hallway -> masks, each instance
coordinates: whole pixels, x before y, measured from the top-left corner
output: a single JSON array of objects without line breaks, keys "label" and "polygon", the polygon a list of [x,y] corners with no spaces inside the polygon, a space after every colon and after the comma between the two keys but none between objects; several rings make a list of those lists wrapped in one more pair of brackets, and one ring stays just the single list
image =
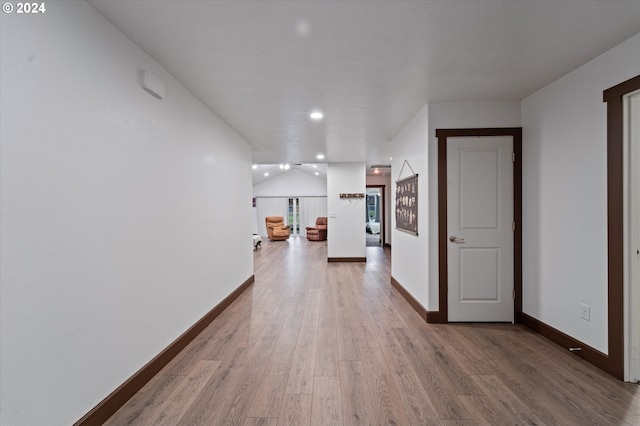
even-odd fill
[{"label": "hallway", "polygon": [[286,242],[265,242],[255,254],[255,283],[180,354],[109,420],[110,425],[213,425],[224,424],[251,425],[320,425],[395,424],[399,425],[492,424],[640,424],[640,396],[637,385],[622,383],[524,327],[507,324],[465,324],[433,325],[424,323],[390,284],[390,250],[367,247],[367,263],[326,263],[326,242],[310,242],[303,238],[292,238]]}]

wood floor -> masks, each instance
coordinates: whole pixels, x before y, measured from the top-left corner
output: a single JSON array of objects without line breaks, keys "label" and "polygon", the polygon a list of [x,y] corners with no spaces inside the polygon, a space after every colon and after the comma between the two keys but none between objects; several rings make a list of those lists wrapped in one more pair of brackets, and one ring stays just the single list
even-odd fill
[{"label": "wood floor", "polygon": [[390,284],[390,251],[380,248],[367,248],[367,263],[327,263],[326,242],[310,242],[299,237],[285,242],[265,243],[255,254],[255,283],[178,356],[109,420],[110,425],[459,425],[555,424],[562,425],[601,425],[640,424],[640,394],[637,385],[620,382],[572,354],[522,326],[506,324],[464,324],[432,325],[424,323]]}]

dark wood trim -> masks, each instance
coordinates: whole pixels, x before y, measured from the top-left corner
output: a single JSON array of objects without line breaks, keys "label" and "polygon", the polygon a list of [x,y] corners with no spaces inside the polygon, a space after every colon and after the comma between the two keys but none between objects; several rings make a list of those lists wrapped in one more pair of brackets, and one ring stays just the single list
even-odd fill
[{"label": "dark wood trim", "polygon": [[522,128],[517,128],[480,128],[458,129],[436,129],[436,136],[438,140],[438,238],[439,260],[439,313],[437,317],[443,323],[448,322],[448,265],[447,250],[448,244],[447,225],[447,138],[451,137],[488,136],[513,136],[513,149],[516,156],[514,164],[514,219],[516,223],[516,230],[514,236],[514,287],[516,294],[514,305],[514,322],[520,322],[522,311]]},{"label": "dark wood trim", "polygon": [[386,244],[385,239],[386,241],[385,228],[386,230],[385,224],[387,220],[386,204],[385,195],[386,189],[386,185],[366,185],[366,188],[379,188],[381,192],[381,205],[382,217],[380,233],[381,237],[381,247],[385,247]]},{"label": "dark wood trim", "polygon": [[402,295],[418,314],[425,322],[430,323],[444,323],[447,321],[443,321],[443,317],[440,311],[429,311],[424,308],[421,303],[416,300],[409,291],[407,291],[392,275],[391,280],[391,285],[398,290],[398,292]]},{"label": "dark wood trim", "polygon": [[253,274],[229,295],[150,361],[91,410],[74,424],[74,426],[85,426],[102,424],[120,408],[180,352],[218,316],[251,285],[254,283],[255,278]]},{"label": "dark wood trim", "polygon": [[398,291],[412,307],[425,322],[429,322],[427,320],[428,311],[423,307],[421,303],[416,300],[411,294],[411,293],[404,288],[392,275],[391,277],[391,285],[398,290]]},{"label": "dark wood trim", "polygon": [[623,379],[624,373],[624,357],[623,318],[624,314],[623,301],[624,276],[623,245],[624,234],[623,189],[623,137],[622,133],[623,121],[622,100],[618,102],[607,102],[607,120],[608,124],[607,135],[607,203],[608,276],[608,348],[610,373],[619,379]]},{"label": "dark wood trim", "polygon": [[513,147],[516,160],[514,163],[514,219],[516,222],[516,228],[514,234],[514,286],[516,294],[514,302],[514,323],[521,323],[521,316],[523,312],[522,287],[523,274],[522,243],[522,189],[523,185],[522,178],[522,157],[523,153],[522,144],[522,128],[514,137],[514,145]]},{"label": "dark wood trim", "polygon": [[607,355],[564,333],[532,317],[525,313],[521,313],[520,316],[522,324],[533,330],[566,349],[573,348],[581,348],[576,353],[588,362],[607,372],[608,359]]},{"label": "dark wood trim", "polygon": [[438,269],[439,305],[438,307],[443,324],[448,322],[448,252],[447,247],[448,243],[447,238],[448,229],[447,208],[447,150],[446,135],[442,135],[442,137],[436,129],[436,135],[438,138],[438,233]]},{"label": "dark wood trim", "polygon": [[607,362],[605,370],[620,380],[624,379],[624,263],[623,258],[624,222],[623,165],[624,161],[623,154],[623,96],[640,89],[640,75],[607,89],[603,93],[603,101],[607,103],[607,164],[608,260],[608,353]]},{"label": "dark wood trim", "polygon": [[385,243],[384,246],[385,247],[390,249],[391,248],[391,244],[389,243]]},{"label": "dark wood trim", "polygon": [[427,323],[438,324],[444,324],[448,323],[447,317],[440,311],[428,311],[427,314]]},{"label": "dark wood trim", "polygon": [[328,263],[341,262],[366,262],[366,257],[328,257],[327,259]]},{"label": "dark wood trim", "polygon": [[622,102],[622,96],[640,89],[640,75],[637,76],[616,85],[608,89],[603,92],[603,102],[618,101]]}]

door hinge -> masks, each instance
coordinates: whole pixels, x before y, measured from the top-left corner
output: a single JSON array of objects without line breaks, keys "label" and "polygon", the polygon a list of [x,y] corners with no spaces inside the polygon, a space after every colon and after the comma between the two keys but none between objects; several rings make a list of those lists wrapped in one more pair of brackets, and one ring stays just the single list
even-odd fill
[{"label": "door hinge", "polygon": [[515,231],[516,229],[516,223],[514,220],[512,223],[512,230]]},{"label": "door hinge", "polygon": [[514,301],[516,298],[516,290],[514,289],[512,291],[512,295]]},{"label": "door hinge", "polygon": [[515,162],[516,158],[516,155],[514,151],[512,154],[512,162],[516,163]]}]

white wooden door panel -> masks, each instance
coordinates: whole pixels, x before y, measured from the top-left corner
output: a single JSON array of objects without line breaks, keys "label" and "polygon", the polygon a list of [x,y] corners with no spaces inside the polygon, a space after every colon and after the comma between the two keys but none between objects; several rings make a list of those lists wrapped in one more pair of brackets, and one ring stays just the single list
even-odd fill
[{"label": "white wooden door panel", "polygon": [[448,248],[448,319],[453,322],[458,321],[513,321],[513,291],[514,285],[513,250],[513,138],[509,136],[495,137],[460,137],[448,138],[447,153],[447,216],[449,237]]},{"label": "white wooden door panel", "polygon": [[459,220],[460,228],[465,230],[482,229],[495,229],[498,225],[498,181],[497,166],[499,153],[495,150],[480,151],[476,150],[471,151],[459,150],[460,172],[459,186],[460,190],[459,205],[460,216]]},{"label": "white wooden door panel", "polygon": [[460,292],[459,299],[460,303],[466,303],[470,302],[475,303],[483,301],[488,302],[492,302],[499,301],[499,249],[493,248],[472,248],[460,247],[460,273],[459,284]]}]

